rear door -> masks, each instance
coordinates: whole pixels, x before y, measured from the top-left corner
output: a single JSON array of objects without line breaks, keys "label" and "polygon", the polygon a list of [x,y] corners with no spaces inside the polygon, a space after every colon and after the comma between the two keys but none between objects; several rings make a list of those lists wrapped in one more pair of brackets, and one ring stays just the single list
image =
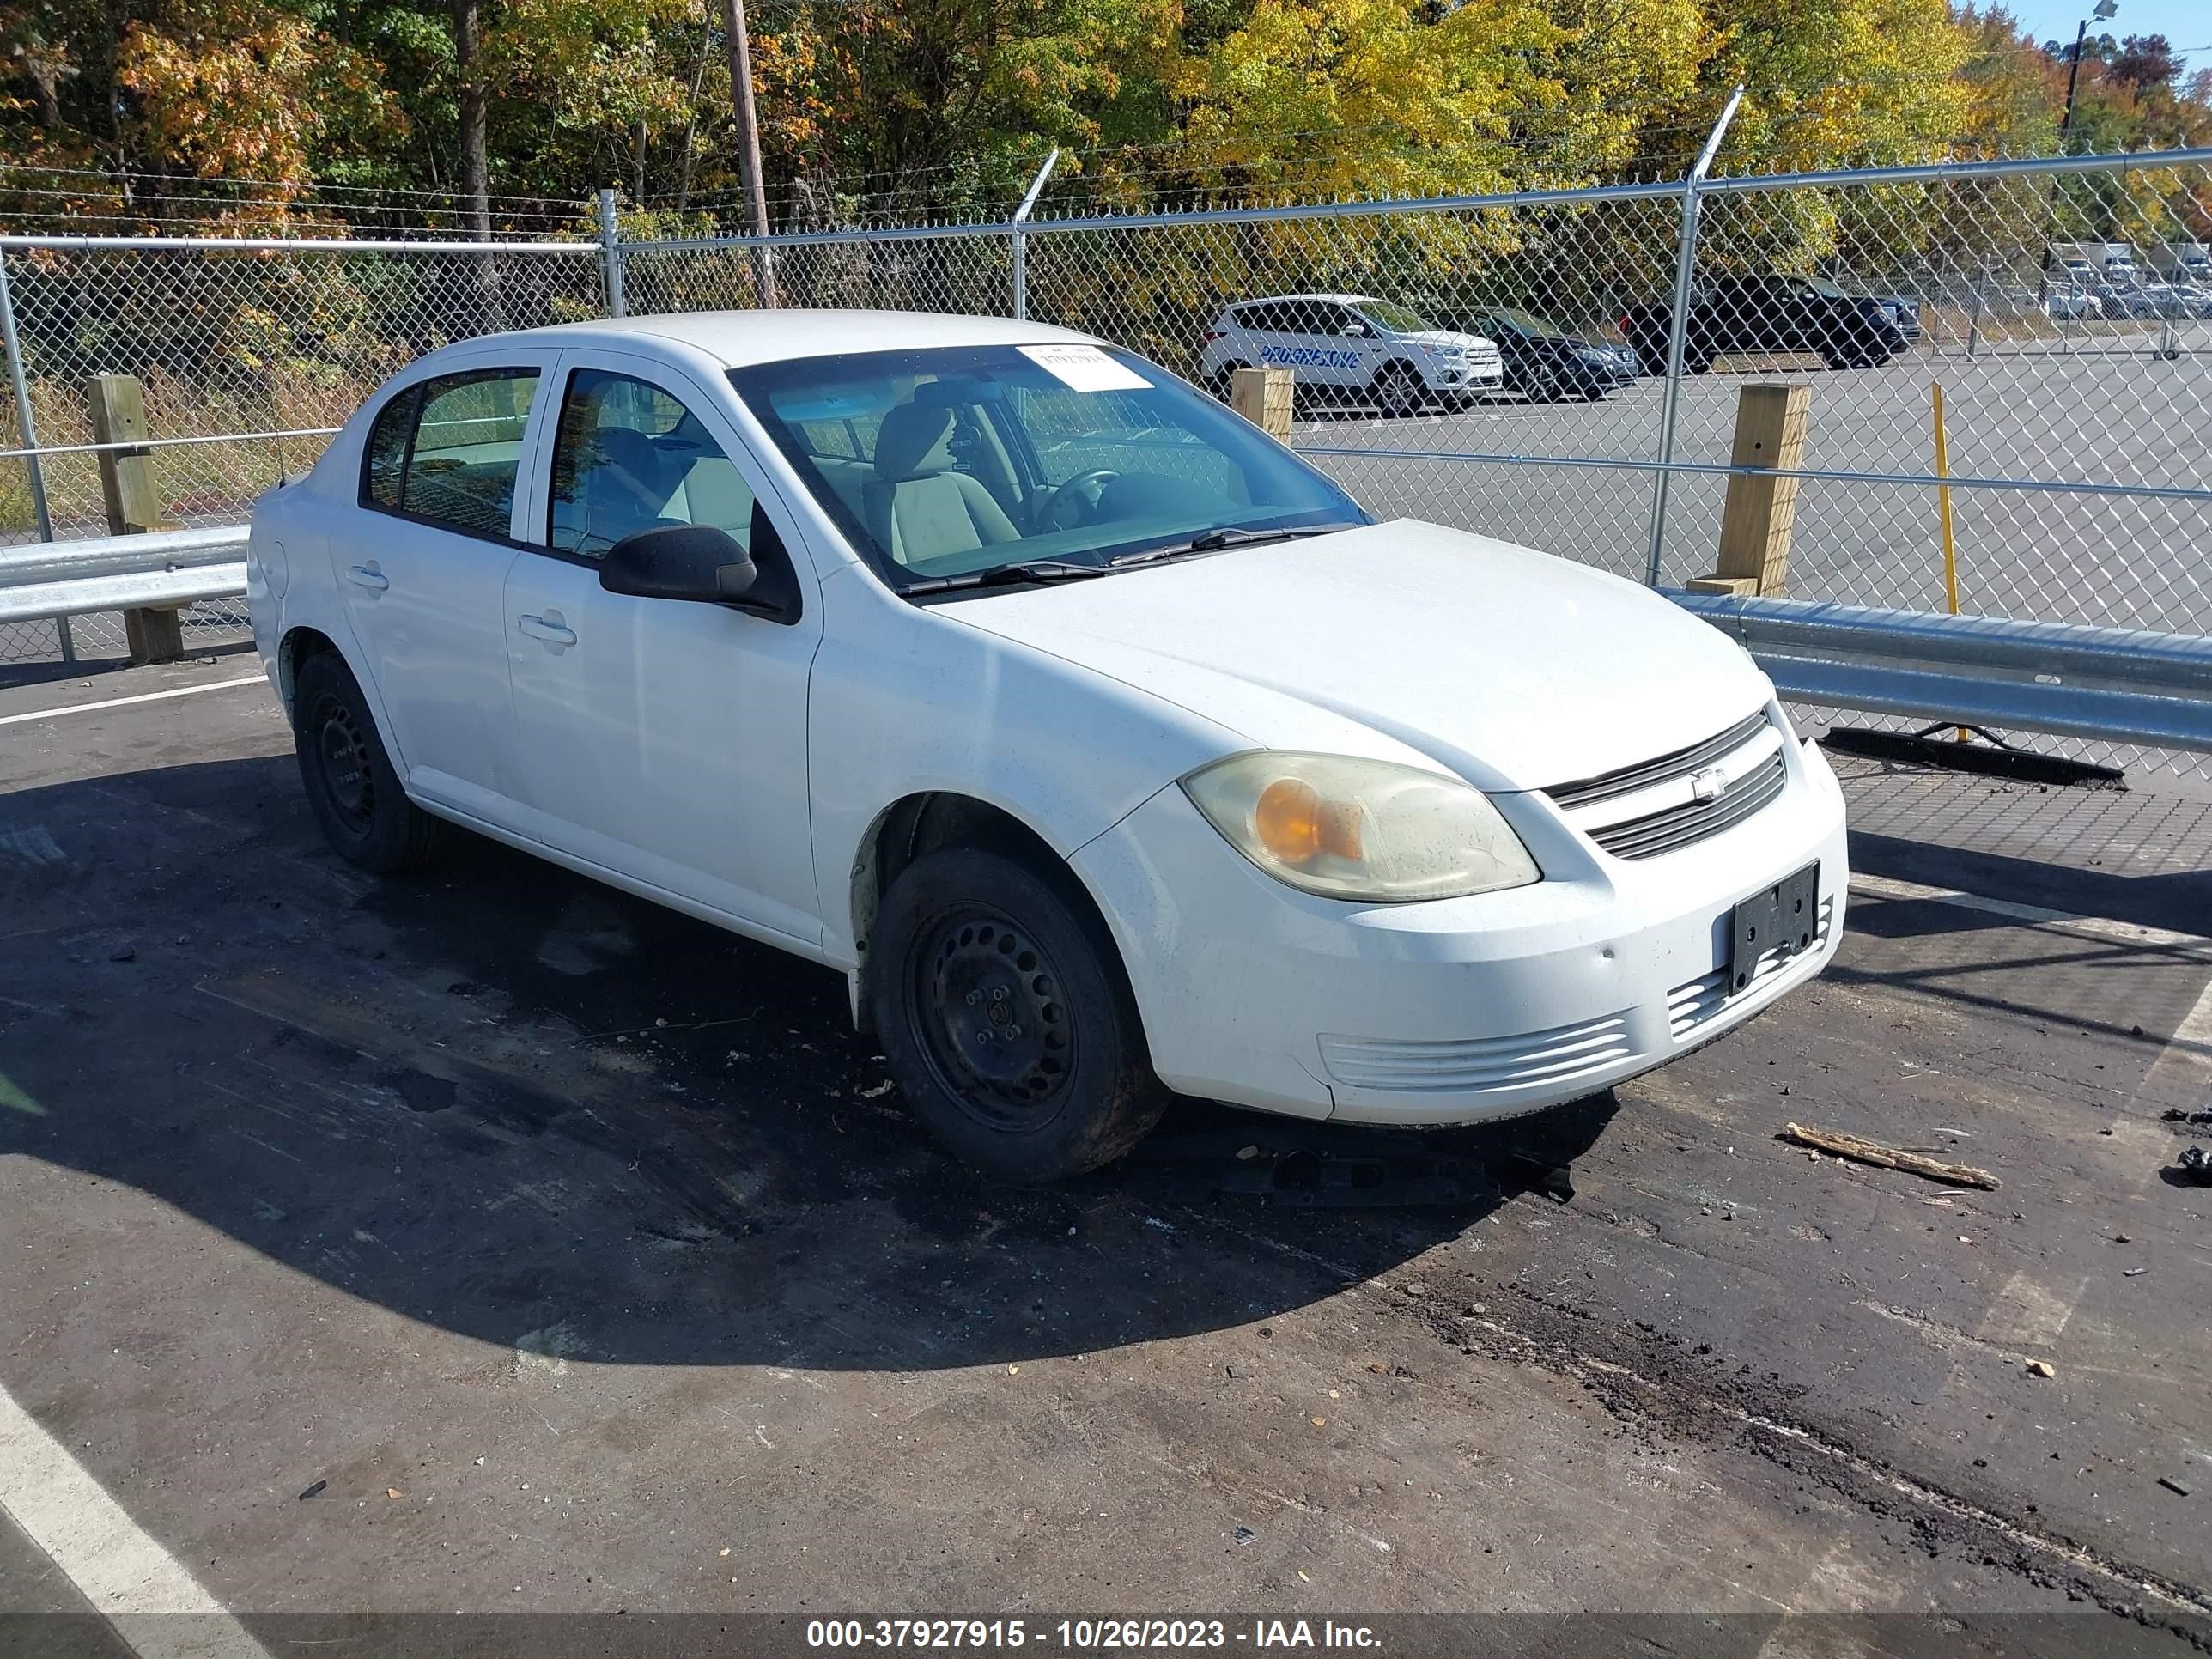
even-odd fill
[{"label": "rear door", "polygon": [[545,395],[550,353],[526,351],[418,381],[391,396],[372,426],[351,533],[332,537],[331,554],[350,620],[392,729],[386,734],[410,793],[503,824],[515,788],[502,600],[507,573],[518,554],[514,522],[536,410]]},{"label": "rear door", "polygon": [[[1373,328],[1344,306],[1332,301],[1309,299],[1277,301],[1273,308],[1282,315],[1283,331],[1277,337],[1280,356],[1267,359],[1294,369],[1297,380],[1308,385],[1340,388],[1364,385],[1369,376],[1365,356],[1373,344]],[[1344,331],[1356,325],[1361,333],[1349,336]]]},{"label": "rear door", "polygon": [[[606,349],[573,349],[562,356],[526,550],[513,562],[505,583],[505,647],[528,834],[586,862],[789,939],[817,945],[822,933],[812,859],[806,749],[807,679],[823,624],[814,570],[794,526],[738,432],[708,388],[659,360]],[[599,560],[623,536],[665,524],[712,524],[726,531],[762,563],[781,554],[794,567],[801,603],[797,616],[777,621],[726,605],[610,594],[599,585]]]}]

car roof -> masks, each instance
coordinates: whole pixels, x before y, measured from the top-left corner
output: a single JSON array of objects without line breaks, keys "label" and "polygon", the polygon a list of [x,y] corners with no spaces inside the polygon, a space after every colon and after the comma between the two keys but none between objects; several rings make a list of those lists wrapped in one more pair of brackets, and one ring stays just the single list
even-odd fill
[{"label": "car roof", "polygon": [[1297,301],[1331,302],[1350,305],[1377,302],[1374,296],[1335,293],[1297,293],[1263,296],[1232,302],[1232,307],[1256,304]]},{"label": "car roof", "polygon": [[631,316],[554,325],[479,337],[462,343],[478,349],[496,341],[547,342],[568,346],[620,345],[645,337],[702,350],[731,368],[762,362],[886,350],[1001,344],[1091,342],[1093,337],[1049,325],[1008,319],[911,312],[799,308],[795,309],[712,311]]}]

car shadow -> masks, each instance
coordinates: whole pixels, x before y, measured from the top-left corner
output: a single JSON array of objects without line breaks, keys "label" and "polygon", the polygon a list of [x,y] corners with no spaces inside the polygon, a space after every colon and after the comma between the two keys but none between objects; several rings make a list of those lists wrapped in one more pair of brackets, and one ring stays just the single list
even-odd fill
[{"label": "car shadow", "polygon": [[1616,1109],[1610,1095],[1494,1127],[1416,1134],[1276,1120],[1183,1101],[1136,1158],[1056,1189],[1012,1188],[944,1156],[902,1108],[872,1043],[852,1033],[842,977],[482,840],[461,836],[431,875],[376,883],[324,850],[287,757],[156,768],[0,795],[0,1150],[134,1188],[298,1272],[434,1327],[563,1358],[645,1364],[769,1364],[827,1369],[932,1369],[1085,1352],[1259,1322],[1403,1267],[1511,1202],[1567,1202],[1574,1159],[1594,1145]]}]

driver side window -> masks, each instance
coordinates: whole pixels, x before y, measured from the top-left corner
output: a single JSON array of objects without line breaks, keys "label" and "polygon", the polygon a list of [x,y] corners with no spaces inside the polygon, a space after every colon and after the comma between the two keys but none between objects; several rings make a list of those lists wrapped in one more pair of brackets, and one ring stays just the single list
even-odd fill
[{"label": "driver side window", "polygon": [[672,525],[712,525],[748,546],[754,518],[754,494],[723,451],[685,405],[661,388],[632,376],[580,368],[570,374],[554,446],[548,542],[552,550],[598,558],[621,539],[641,531]]}]

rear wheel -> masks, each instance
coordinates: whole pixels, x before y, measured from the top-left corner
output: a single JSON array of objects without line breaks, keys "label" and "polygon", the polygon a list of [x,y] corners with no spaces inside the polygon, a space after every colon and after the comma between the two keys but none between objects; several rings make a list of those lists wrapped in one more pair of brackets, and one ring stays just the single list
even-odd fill
[{"label": "rear wheel", "polygon": [[1239,370],[1250,366],[1240,362],[1224,364],[1208,381],[1208,388],[1218,398],[1225,403],[1231,399],[1235,374]]},{"label": "rear wheel", "polygon": [[443,825],[407,799],[357,683],[341,657],[326,650],[307,659],[296,673],[293,702],[295,752],[311,810],[334,851],[357,866],[382,875],[422,867],[435,854]]},{"label": "rear wheel", "polygon": [[885,896],[870,950],[869,991],[874,1022],[894,1075],[917,1115],[957,1155],[1000,1176],[1030,1183],[1055,1181],[1098,1168],[1127,1153],[1157,1122],[1170,1097],[1152,1073],[1137,1013],[1110,941],[1064,877],[1048,877],[997,852],[957,848],[926,855],[900,874]]}]

